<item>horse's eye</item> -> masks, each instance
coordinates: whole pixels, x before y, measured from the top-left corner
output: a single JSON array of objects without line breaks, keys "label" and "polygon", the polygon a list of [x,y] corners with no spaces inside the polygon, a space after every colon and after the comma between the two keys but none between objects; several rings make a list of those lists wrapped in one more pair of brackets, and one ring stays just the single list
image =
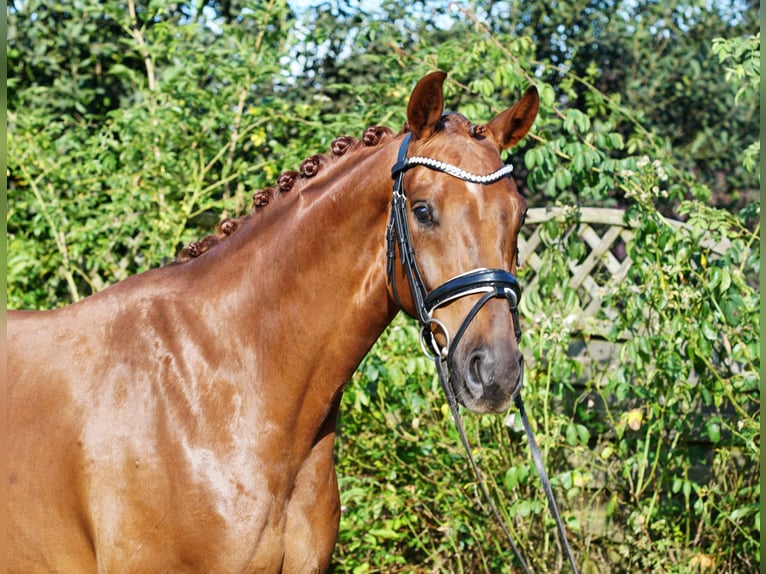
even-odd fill
[{"label": "horse's eye", "polygon": [[416,204],[413,208],[413,212],[416,219],[419,223],[424,224],[433,224],[433,215],[431,210],[429,206],[425,204]]}]

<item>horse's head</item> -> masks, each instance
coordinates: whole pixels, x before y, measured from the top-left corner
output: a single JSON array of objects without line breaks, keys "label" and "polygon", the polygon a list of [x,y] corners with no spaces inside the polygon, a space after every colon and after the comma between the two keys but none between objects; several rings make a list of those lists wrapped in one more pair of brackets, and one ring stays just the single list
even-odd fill
[{"label": "horse's head", "polygon": [[[443,114],[443,72],[435,72],[420,80],[413,91],[408,107],[409,135],[402,146],[395,172],[395,185],[389,247],[392,294],[407,312],[418,317],[424,327],[426,344],[447,360],[452,386],[459,401],[474,412],[498,412],[507,409],[521,384],[522,356],[518,344],[519,331],[516,304],[520,292],[515,281],[518,236],[527,206],[499,154],[517,143],[529,130],[538,112],[539,100],[535,87],[529,89],[517,104],[499,114],[485,126],[474,126],[459,114]],[[397,222],[397,185],[401,187],[399,217]],[[399,238],[395,250],[393,237]],[[412,245],[408,256],[407,243]]]}]

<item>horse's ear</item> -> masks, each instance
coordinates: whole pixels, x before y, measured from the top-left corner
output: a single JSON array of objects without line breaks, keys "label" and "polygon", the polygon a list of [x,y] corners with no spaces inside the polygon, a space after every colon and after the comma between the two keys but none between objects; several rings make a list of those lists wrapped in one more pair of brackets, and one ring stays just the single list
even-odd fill
[{"label": "horse's ear", "polygon": [[486,126],[487,130],[492,134],[500,149],[507,149],[513,146],[527,134],[537,115],[539,107],[539,95],[535,86],[530,86],[526,91],[519,102],[494,117]]},{"label": "horse's ear", "polygon": [[441,71],[431,73],[419,80],[412,92],[407,109],[407,119],[410,130],[416,139],[425,138],[432,134],[436,124],[442,115],[444,103],[443,90],[443,83],[447,74]]}]

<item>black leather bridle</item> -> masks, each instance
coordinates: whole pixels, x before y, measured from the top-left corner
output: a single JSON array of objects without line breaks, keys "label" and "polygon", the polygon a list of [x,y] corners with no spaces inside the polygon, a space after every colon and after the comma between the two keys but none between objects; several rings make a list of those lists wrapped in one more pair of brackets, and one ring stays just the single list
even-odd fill
[{"label": "black leather bridle", "polygon": [[[506,165],[490,174],[477,176],[450,164],[426,157],[406,157],[412,133],[407,133],[399,149],[397,160],[392,169],[394,183],[390,218],[387,228],[387,275],[395,299],[401,308],[396,282],[395,263],[397,247],[413,300],[421,331],[421,344],[425,353],[435,362],[440,381],[464,446],[481,490],[525,572],[531,572],[511,535],[488,490],[473,456],[459,415],[456,394],[449,377],[450,363],[455,355],[454,351],[472,320],[485,304],[495,298],[507,299],[512,317],[517,343],[521,337],[518,309],[521,289],[515,276],[508,271],[500,269],[477,268],[452,278],[429,292],[426,288],[416,260],[408,222],[407,201],[403,180],[406,171],[417,166],[423,166],[472,183],[491,184],[511,174],[512,166]],[[560,540],[574,574],[578,572],[567,538],[537,443],[528,420],[521,396],[523,377],[523,361],[522,371],[514,400],[521,417],[535,465],[548,500],[549,508],[556,522]],[[457,299],[476,294],[482,295],[467,315],[452,340],[445,325],[432,316],[436,309]],[[446,341],[443,346],[438,345],[435,335],[440,329]]]},{"label": "black leather bridle", "polygon": [[[407,216],[407,200],[403,182],[405,172],[414,167],[421,166],[448,174],[464,181],[487,184],[496,182],[510,175],[513,166],[507,165],[492,173],[484,176],[474,175],[452,165],[429,158],[420,157],[406,158],[411,135],[407,133],[400,147],[397,161],[391,170],[394,182],[390,220],[387,229],[387,272],[394,296],[399,304],[399,299],[394,270],[397,246],[421,327],[421,341],[427,354],[440,356],[446,353],[447,358],[451,359],[453,352],[470,322],[484,305],[493,298],[505,298],[508,302],[513,318],[515,334],[518,342],[521,332],[518,316],[518,304],[521,294],[521,289],[515,276],[508,271],[500,269],[477,268],[452,278],[428,293],[415,257]],[[445,326],[433,317],[434,310],[466,295],[484,294],[469,313],[451,342]],[[433,329],[434,324],[442,331],[447,341],[442,348],[436,342]]]}]

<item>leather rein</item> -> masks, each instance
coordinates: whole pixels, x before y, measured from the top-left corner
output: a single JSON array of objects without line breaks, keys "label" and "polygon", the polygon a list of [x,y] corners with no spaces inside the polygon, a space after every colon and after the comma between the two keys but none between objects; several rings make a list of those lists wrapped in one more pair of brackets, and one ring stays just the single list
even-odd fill
[{"label": "leather rein", "polygon": [[[478,268],[452,278],[429,292],[425,286],[416,260],[407,217],[407,200],[403,182],[405,171],[420,166],[441,172],[471,183],[490,184],[509,176],[513,166],[506,165],[492,173],[479,176],[447,163],[425,157],[406,157],[412,133],[407,133],[400,147],[397,160],[392,168],[393,190],[391,213],[387,229],[387,274],[396,301],[400,304],[394,270],[397,246],[413,300],[420,327],[420,340],[424,353],[435,363],[441,384],[474,473],[484,496],[522,566],[527,574],[531,572],[488,490],[471,450],[460,416],[455,392],[449,378],[450,364],[455,350],[471,321],[487,302],[495,298],[503,298],[508,301],[517,342],[522,338],[518,310],[521,289],[515,276],[506,270]],[[522,362],[522,383],[513,401],[519,411],[535,465],[548,501],[549,509],[556,522],[559,538],[574,573],[578,572],[567,538],[566,530],[557,507],[540,451],[528,420],[520,392],[523,382],[523,366]],[[463,296],[483,294],[466,317],[452,340],[446,326],[432,315],[436,309]],[[435,336],[440,330],[445,339],[444,345],[440,346]]]}]

